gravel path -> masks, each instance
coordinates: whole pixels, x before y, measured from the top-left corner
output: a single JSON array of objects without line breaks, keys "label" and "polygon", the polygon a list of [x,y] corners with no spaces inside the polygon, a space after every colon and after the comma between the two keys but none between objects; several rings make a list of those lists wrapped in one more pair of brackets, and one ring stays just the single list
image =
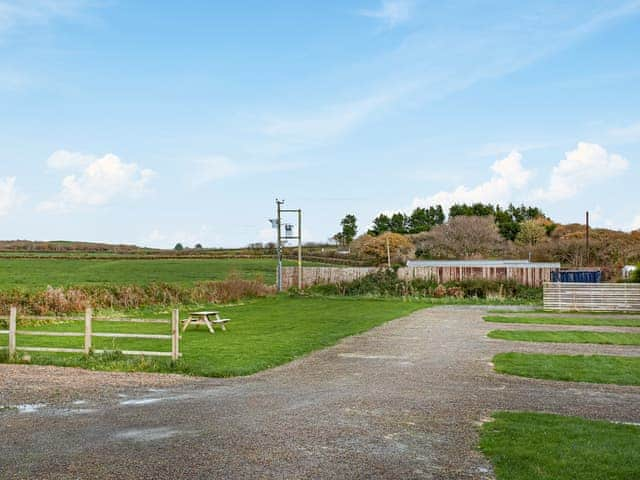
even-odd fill
[{"label": "gravel path", "polygon": [[[11,410],[1,411],[0,478],[350,478],[428,478],[439,479],[492,478],[491,466],[477,450],[477,426],[496,410],[533,410],[628,422],[640,422],[640,387],[629,387],[544,381],[496,374],[489,365],[493,354],[503,351],[536,351],[574,353],[638,353],[637,347],[521,343],[487,339],[486,333],[497,326],[481,320],[486,309],[434,308],[397,320],[292,363],[250,377],[230,379],[195,379],[150,375],[143,385],[134,383],[108,386],[105,399],[95,395],[118,374],[86,374],[96,381],[91,389],[77,389],[63,400],[28,413]],[[26,377],[37,382],[37,370],[14,370],[7,374],[7,365],[0,365],[1,379],[16,375],[8,389],[14,388]],[[76,379],[77,370],[54,369],[61,377]],[[42,383],[51,381],[49,371]],[[121,375],[125,383],[130,375]]]}]

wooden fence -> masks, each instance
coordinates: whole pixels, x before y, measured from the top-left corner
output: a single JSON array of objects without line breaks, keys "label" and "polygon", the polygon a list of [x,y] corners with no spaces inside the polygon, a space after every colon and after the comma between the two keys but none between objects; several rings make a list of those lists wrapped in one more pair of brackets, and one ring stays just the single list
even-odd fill
[{"label": "wooden fence", "polygon": [[[439,283],[477,279],[499,281],[507,281],[511,280],[521,284],[533,287],[542,287],[544,283],[551,281],[551,272],[555,269],[549,266],[517,266],[485,266],[481,267],[469,266],[439,266],[417,267],[403,267],[398,269],[397,274],[401,280],[410,281],[414,279],[434,280]],[[303,267],[303,288],[319,284],[328,284],[353,281],[378,270],[378,267],[351,267],[347,268],[331,267]],[[283,267],[283,288],[287,289],[296,286],[298,277],[297,267]]]},{"label": "wooden fence", "polygon": [[511,266],[507,265],[497,266],[429,266],[405,267],[398,269],[398,275],[400,279],[408,281],[415,279],[433,280],[439,283],[444,283],[452,281],[477,280],[504,281],[513,281],[531,287],[542,287],[544,283],[551,281],[551,272],[555,270],[550,266],[533,264],[529,266]]},{"label": "wooden fence", "polygon": [[[335,267],[303,267],[303,280],[302,284],[304,288],[319,284],[331,284],[354,281],[378,270],[378,267],[349,267],[345,268]],[[282,285],[285,290],[298,285],[298,267],[283,267],[282,272]]]},{"label": "wooden fence", "polygon": [[[13,306],[10,311],[8,330],[0,330],[0,334],[9,334],[8,347],[0,347],[0,349],[8,350],[9,356],[13,358],[18,350],[28,352],[85,353],[105,353],[107,350],[93,349],[92,342],[93,337],[171,340],[171,351],[135,351],[129,350],[121,351],[122,354],[129,355],[162,356],[170,356],[175,362],[181,355],[179,345],[180,340],[179,311],[173,309],[171,321],[171,334],[143,334],[121,333],[102,333],[93,332],[93,314],[92,309],[88,308],[85,313],[84,322],[84,332],[64,332],[21,330],[17,330],[17,309]],[[17,336],[77,337],[84,337],[84,345],[83,349],[77,348],[31,347],[17,345]],[[129,320],[125,319],[115,319],[107,321],[122,322],[146,322],[146,320],[140,319]],[[149,320],[149,321],[157,324],[158,320]]]},{"label": "wooden fence", "polygon": [[544,283],[544,309],[555,311],[594,311],[617,312],[640,312],[640,284],[610,283]]}]

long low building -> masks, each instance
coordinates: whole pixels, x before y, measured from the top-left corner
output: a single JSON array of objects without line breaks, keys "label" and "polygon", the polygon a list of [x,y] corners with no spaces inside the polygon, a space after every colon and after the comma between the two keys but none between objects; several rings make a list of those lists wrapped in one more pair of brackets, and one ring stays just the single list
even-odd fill
[{"label": "long low building", "polygon": [[407,267],[398,270],[399,277],[405,280],[422,279],[431,279],[443,283],[454,281],[461,281],[479,279],[497,281],[514,281],[531,287],[540,287],[551,280],[552,272],[559,270],[561,266],[558,262],[530,262],[526,260],[416,260],[407,262]]},{"label": "long low building", "polygon": [[[400,279],[408,281],[416,279],[434,280],[440,283],[479,279],[497,281],[513,281],[533,287],[541,287],[543,283],[551,281],[551,273],[560,269],[560,263],[537,263],[524,260],[472,260],[450,261],[429,261],[417,260],[408,262],[407,266],[398,269],[397,274]],[[353,281],[377,271],[379,267],[304,267],[303,272],[303,286],[307,287],[319,284],[332,284]],[[298,285],[298,267],[283,267],[283,288],[287,289]]]},{"label": "long low building", "polygon": [[561,264],[557,262],[531,262],[528,260],[410,260],[406,263],[408,268],[427,267],[469,267],[473,268],[494,267],[505,267],[538,268],[561,269]]}]

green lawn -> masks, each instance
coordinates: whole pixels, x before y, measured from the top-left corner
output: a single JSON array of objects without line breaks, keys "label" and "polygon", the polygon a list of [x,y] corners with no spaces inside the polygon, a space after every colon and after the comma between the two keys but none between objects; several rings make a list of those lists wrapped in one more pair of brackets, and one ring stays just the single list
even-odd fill
[{"label": "green lawn", "polygon": [[520,353],[498,353],[493,359],[496,372],[526,377],[555,380],[626,385],[640,385],[640,357],[631,357],[596,355],[591,356]]},{"label": "green lawn", "polygon": [[597,332],[587,331],[546,331],[524,330],[494,330],[488,333],[488,337],[498,339],[516,341],[567,343],[582,343],[601,344],[624,345],[640,345],[640,333]]},{"label": "green lawn", "polygon": [[501,412],[493,415],[495,421],[484,424],[481,432],[480,449],[492,460],[497,480],[628,480],[640,478],[640,428],[636,426],[539,413],[513,412]]},{"label": "green lawn", "polygon": [[640,327],[640,318],[610,317],[594,317],[590,318],[580,317],[560,317],[518,316],[488,315],[483,318],[486,322],[505,323],[543,324],[568,325],[621,326],[636,327]]},{"label": "green lawn", "polygon": [[[221,315],[233,319],[228,325],[228,331],[211,335],[204,327],[190,328],[183,336],[181,346],[184,356],[174,367],[168,359],[146,359],[143,363],[138,356],[122,358],[113,355],[85,357],[79,354],[32,354],[32,363],[61,365],[110,370],[175,372],[195,375],[219,377],[224,376],[246,375],[291,361],[314,350],[333,345],[343,337],[360,333],[394,318],[403,316],[429,305],[423,302],[406,302],[388,299],[320,298],[289,297],[284,295],[251,301],[238,306],[220,307]],[[98,347],[113,350],[170,350],[170,342],[159,340],[117,340],[94,338],[94,344]],[[169,333],[169,324],[127,324],[96,321],[94,331],[146,333]],[[81,349],[83,338],[71,338],[18,336],[18,346],[62,346]],[[78,320],[28,329],[83,332],[83,323]],[[7,335],[0,337],[3,346],[7,344]],[[160,317],[169,318],[169,312],[164,312]]]},{"label": "green lawn", "polygon": [[[235,272],[246,278],[254,278],[260,276],[268,283],[275,284],[276,260],[272,259],[111,259],[44,259],[40,258],[8,259],[0,259],[0,290],[19,288],[28,290],[41,289],[51,286],[136,284],[141,285],[160,282],[166,283],[189,284],[203,280],[221,280],[227,277],[230,273]],[[286,261],[285,265],[294,265],[294,262]]]}]

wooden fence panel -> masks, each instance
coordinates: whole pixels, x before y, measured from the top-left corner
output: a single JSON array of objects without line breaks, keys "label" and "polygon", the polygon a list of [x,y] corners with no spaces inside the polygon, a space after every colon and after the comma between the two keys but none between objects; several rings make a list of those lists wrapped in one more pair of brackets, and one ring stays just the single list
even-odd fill
[{"label": "wooden fence panel", "polygon": [[[17,311],[16,307],[11,307],[8,330],[0,330],[0,334],[8,334],[9,338],[8,348],[0,346],[0,350],[7,349],[10,357],[15,356],[17,350],[29,352],[88,353],[105,353],[106,350],[92,349],[92,338],[96,337],[111,338],[126,338],[164,340],[171,340],[171,351],[158,352],[154,351],[131,351],[125,350],[120,353],[127,355],[170,356],[175,362],[182,356],[179,345],[180,341],[179,313],[177,309],[172,311],[171,328],[171,334],[145,334],[123,333],[94,333],[92,328],[93,312],[91,308],[86,308],[84,320],[84,332],[64,332],[17,330]],[[16,347],[16,340],[18,335],[27,336],[66,337],[83,337],[84,341],[83,348],[23,347]],[[137,323],[145,320],[139,318],[131,321]],[[126,323],[127,319],[118,319],[119,322]],[[164,319],[161,323],[167,323]]]},{"label": "wooden fence panel", "polygon": [[555,311],[594,311],[617,312],[640,312],[640,284],[590,283],[544,283],[544,309]]},{"label": "wooden fence panel", "polygon": [[[502,281],[512,280],[521,284],[533,287],[540,287],[551,280],[551,272],[555,269],[545,266],[541,267],[533,265],[528,267],[516,266],[449,266],[427,266],[405,267],[399,268],[397,272],[399,279],[406,281],[416,279],[433,280],[439,283],[479,279],[485,280]],[[346,268],[334,267],[303,267],[303,288],[319,284],[328,284],[353,281],[378,270],[378,267],[350,267]],[[283,288],[286,289],[297,286],[298,272],[297,267],[283,267],[282,275],[283,279]]]},{"label": "wooden fence panel", "polygon": [[[302,284],[304,288],[319,284],[332,284],[353,281],[379,270],[377,267],[348,267],[344,268],[336,267],[303,267],[303,280]],[[285,290],[298,285],[298,267],[283,267],[282,272],[282,285]]]}]

